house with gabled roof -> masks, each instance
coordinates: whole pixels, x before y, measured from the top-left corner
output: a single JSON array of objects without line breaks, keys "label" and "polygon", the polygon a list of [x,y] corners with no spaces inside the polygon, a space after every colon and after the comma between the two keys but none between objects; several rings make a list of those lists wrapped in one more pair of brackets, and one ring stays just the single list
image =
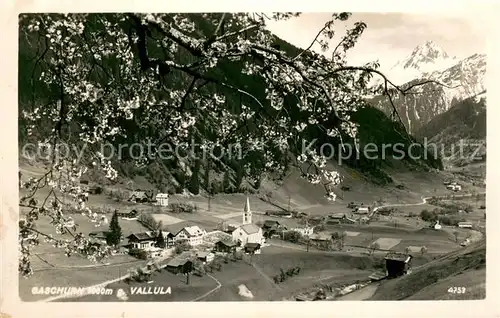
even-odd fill
[{"label": "house with gabled roof", "polygon": [[182,228],[182,229],[175,234],[175,240],[178,241],[186,241],[192,246],[194,246],[199,245],[203,243],[203,239],[206,234],[206,231],[198,226],[194,225],[196,226],[190,226]]},{"label": "house with gabled roof", "polygon": [[[150,231],[145,231],[147,232],[133,233],[126,237],[129,241],[129,245],[133,248],[141,249],[146,250],[151,250],[156,248],[156,245],[158,233]],[[162,235],[164,238],[167,248],[173,247],[174,242],[174,236],[171,232],[162,231]]]},{"label": "house with gabled roof", "polygon": [[156,239],[157,238],[153,235],[148,231],[149,232],[133,233],[126,237],[129,241],[129,245],[133,248],[147,250],[149,250],[155,247]]},{"label": "house with gabled roof", "polygon": [[232,241],[220,240],[221,241],[217,241],[214,246],[214,251],[218,252],[227,253],[231,253],[235,252],[238,245],[236,242]]}]

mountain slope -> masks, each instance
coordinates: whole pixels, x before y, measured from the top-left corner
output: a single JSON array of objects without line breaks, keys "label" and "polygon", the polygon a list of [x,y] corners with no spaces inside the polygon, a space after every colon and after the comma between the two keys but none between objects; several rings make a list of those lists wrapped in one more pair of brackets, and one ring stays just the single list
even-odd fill
[{"label": "mountain slope", "polygon": [[[454,104],[449,110],[437,116],[428,123],[420,128],[415,134],[417,138],[425,143],[429,143],[436,144],[439,148],[444,150],[444,159],[451,164],[457,165],[461,165],[479,160],[481,156],[486,153],[486,146],[483,147],[474,155],[480,144],[486,144],[486,98],[485,93],[483,93]],[[460,155],[460,151],[462,151],[463,156]],[[455,156],[451,157],[454,151]],[[460,149],[462,144],[462,150]]]},{"label": "mountain slope", "polygon": [[[204,160],[195,160],[189,156],[180,155],[181,159],[175,156],[171,159],[159,160],[138,167],[133,159],[129,149],[121,153],[121,158],[112,161],[121,176],[132,179],[137,176],[143,177],[163,191],[179,192],[193,184],[198,188],[215,192],[233,192],[244,191],[249,187],[258,188],[260,184],[262,166],[266,164],[264,156],[258,153],[244,161],[224,157],[219,162],[211,162],[209,168]],[[43,71],[37,55],[44,51],[43,41],[33,42],[26,38],[24,32],[20,32],[19,55],[19,83],[20,143],[43,139],[51,133],[52,118],[47,113],[37,124],[38,134],[30,139],[25,133],[26,124],[22,119],[22,114],[33,106],[32,100],[36,94],[40,105],[56,93],[42,90],[44,83],[34,81]],[[265,96],[266,84],[263,78],[255,74],[243,74],[243,61],[219,61],[216,68],[206,72],[215,78],[222,78],[236,87],[242,87],[262,103],[258,103],[246,96],[223,87],[206,86],[202,88],[208,94],[225,95],[225,110],[229,112],[240,112],[243,104],[253,111],[261,111],[264,107],[266,113],[275,114],[276,110],[271,107]],[[160,110],[174,111],[163,104],[147,111],[142,108],[133,109],[133,120],[118,119],[112,125],[128,132],[110,141],[115,149],[121,149],[120,145],[142,144],[146,139],[163,140],[165,133],[160,127],[169,121],[171,114]],[[353,115],[361,130],[360,142],[365,144],[369,142],[377,144],[401,142],[404,131],[379,110],[364,108]],[[362,156],[352,156],[345,162],[367,176],[373,181],[385,184],[391,180],[382,170],[382,160],[372,160]],[[200,14],[185,14],[193,24],[194,32],[207,38],[214,34],[218,19],[210,15]],[[185,89],[191,81],[183,73],[172,70],[169,74],[169,81],[161,84],[164,89],[158,89],[158,99],[168,99],[171,91]],[[214,132],[220,125],[220,117],[197,121],[197,138],[215,142]],[[324,130],[312,125],[305,129],[307,138],[311,140],[318,139],[318,147],[325,143],[332,144],[337,149],[339,141],[328,136]],[[89,117],[72,117],[71,127],[72,133],[68,143],[79,145],[79,128],[96,124]],[[274,36],[273,48],[277,46],[291,56],[297,56],[301,50]],[[296,101],[291,100],[286,102],[287,112],[297,122],[304,115]],[[196,59],[185,49],[178,51],[172,60],[193,63]],[[146,52],[152,56],[163,56],[163,50],[149,42]],[[247,125],[239,130],[259,130],[259,117],[255,116]],[[86,29],[96,34],[102,31],[103,25],[89,20]],[[97,83],[107,73],[99,67],[91,67]],[[150,38],[160,38],[162,33],[152,29]],[[134,63],[138,64],[139,51],[136,55],[131,55]],[[127,21],[123,27],[135,27],[133,21]],[[81,63],[95,63],[89,54],[88,60],[84,59]],[[324,125],[326,129],[332,128],[335,124],[329,122]],[[82,162],[91,163],[91,158],[83,158]],[[250,31],[244,34],[251,39],[253,35]],[[302,54],[314,59],[313,53]],[[118,67],[109,63],[109,68]],[[408,140],[403,140],[404,144],[408,145]],[[290,158],[278,158],[285,161]],[[253,179],[250,183],[244,179]],[[46,128],[43,132],[39,127]],[[194,108],[200,105],[190,105]]]},{"label": "mountain slope", "polygon": [[[457,62],[441,50],[433,46],[424,46],[416,49],[409,57],[396,65],[404,75],[402,79],[407,80],[412,76],[416,76],[402,86],[406,87],[420,82],[424,79],[431,79],[447,86],[430,83],[414,88],[410,94],[394,96],[394,103],[401,117],[403,123],[410,133],[414,133],[436,116],[446,111],[456,102],[478,94],[485,90],[484,78],[486,70],[486,54],[475,54]],[[392,107],[385,97],[377,97],[371,100],[373,105],[387,113],[392,113]],[[449,66],[453,61],[455,65]],[[397,71],[395,76],[397,84]]]},{"label": "mountain slope", "polygon": [[[411,274],[382,283],[370,300],[392,300],[415,299],[428,300],[451,299],[458,299],[458,297],[469,299],[479,299],[484,298],[486,278],[485,276],[486,258],[486,239],[459,250],[449,253],[434,260],[414,270]],[[475,277],[471,285],[465,285],[466,288],[470,288],[473,293],[460,295],[448,294],[448,288],[453,286],[460,287],[464,286],[463,277]],[[446,283],[445,287],[441,283]]]}]

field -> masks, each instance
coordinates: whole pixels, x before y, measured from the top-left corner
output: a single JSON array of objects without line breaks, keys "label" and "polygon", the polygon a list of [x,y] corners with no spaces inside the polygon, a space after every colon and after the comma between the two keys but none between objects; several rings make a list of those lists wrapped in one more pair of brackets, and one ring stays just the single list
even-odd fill
[{"label": "field", "polygon": [[[344,254],[304,253],[293,250],[270,246],[264,248],[262,254],[253,256],[250,263],[249,256],[240,261],[223,264],[221,271],[214,271],[202,277],[191,275],[189,286],[184,275],[175,275],[164,270],[153,275],[151,283],[132,283],[132,286],[171,287],[172,295],[130,295],[130,286],[122,282],[106,286],[115,290],[122,288],[127,292],[131,301],[238,301],[251,300],[255,301],[272,300],[280,300],[291,297],[300,292],[321,284],[334,285],[345,284],[366,279],[375,265],[380,263],[381,259],[370,257],[355,257]],[[292,266],[298,266],[302,268],[300,274],[289,278],[283,283],[275,284],[272,278],[280,272],[280,264],[287,264],[285,270]],[[116,295],[109,296],[90,296],[78,298],[78,301],[117,301]],[[253,297],[249,299],[238,294],[242,285],[249,290]]]},{"label": "field", "polygon": [[[351,209],[346,207],[348,202],[371,204],[414,204],[400,207],[394,215],[385,216],[377,214],[368,225],[353,224],[327,225],[324,233],[346,232],[344,252],[305,252],[305,247],[281,241],[264,248],[262,254],[253,256],[252,265],[242,261],[225,264],[221,272],[215,271],[208,276],[192,276],[190,285],[186,284],[185,278],[163,271],[155,275],[151,284],[172,287],[172,295],[131,295],[133,301],[175,301],[196,300],[203,295],[202,301],[233,300],[247,300],[238,293],[245,288],[254,296],[250,300],[281,300],[320,284],[347,284],[367,278],[378,264],[375,258],[381,259],[388,250],[402,252],[408,248],[415,256],[415,263],[425,263],[428,259],[447,252],[461,249],[460,243],[473,232],[476,240],[482,235],[469,230],[444,227],[439,231],[428,228],[429,224],[418,217],[422,209],[434,209],[430,204],[418,204],[424,196],[447,194],[441,182],[448,176],[429,173],[394,173],[396,184],[404,184],[404,191],[391,186],[379,187],[370,184],[344,167],[339,167],[342,173],[347,173],[346,183],[353,190],[344,192],[336,202],[325,201],[321,188],[316,189],[297,177],[292,177],[282,186],[271,188],[269,183],[265,184],[261,194],[248,196],[253,214],[253,223],[261,223],[266,220],[276,220],[289,228],[299,226],[299,219],[265,216],[265,212],[291,208],[304,212],[312,216],[322,216],[333,213],[351,213]],[[60,250],[43,241],[35,250],[31,261],[35,270],[33,277],[20,280],[20,294],[24,300],[33,300],[41,297],[30,294],[31,287],[51,285],[72,286],[86,286],[114,279],[145,263],[126,255],[117,255],[105,260],[105,264],[94,264],[79,256],[66,257]],[[118,202],[105,194],[89,196],[89,206],[105,211],[109,221],[114,210],[127,211],[135,209],[143,213],[149,213],[164,225],[165,230],[175,233],[184,226],[197,225],[210,232],[223,223],[240,223],[246,196],[239,194],[221,194],[210,199],[210,209],[207,197],[174,195],[170,196],[170,203],[178,202],[195,204],[199,210],[194,213],[173,213],[167,208],[144,204],[134,204],[126,201]],[[80,232],[87,234],[93,231],[108,230],[106,223],[99,227],[80,214],[71,214]],[[279,274],[281,267],[301,266],[301,275],[291,277],[283,283],[275,284],[272,278]],[[124,236],[148,230],[137,221],[119,219]],[[41,217],[37,223],[37,231],[54,233],[48,218]],[[367,246],[377,241],[381,250],[367,257]],[[23,169],[23,178],[31,174],[36,175],[42,170],[33,169]],[[271,204],[260,199],[266,191],[272,191]],[[469,213],[468,217],[481,219],[480,210]],[[38,200],[49,192],[43,188],[37,195]],[[123,283],[114,283],[113,288],[129,288]],[[419,255],[422,246],[426,247],[428,256]],[[107,301],[116,301],[116,296],[107,296]],[[117,185],[112,188],[124,190],[123,185]],[[27,209],[21,208],[21,217]],[[221,284],[213,293],[207,293]],[[143,180],[142,188],[148,188]],[[454,230],[458,233],[456,240]]]}]

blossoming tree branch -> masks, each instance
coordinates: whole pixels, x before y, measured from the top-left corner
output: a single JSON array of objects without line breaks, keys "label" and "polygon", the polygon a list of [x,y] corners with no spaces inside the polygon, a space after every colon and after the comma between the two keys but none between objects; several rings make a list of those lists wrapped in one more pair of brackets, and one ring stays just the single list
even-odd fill
[{"label": "blossoming tree branch", "polygon": [[[129,143],[151,140],[156,147],[163,143],[180,144],[195,139],[203,149],[217,146],[223,149],[237,143],[243,148],[244,177],[257,184],[263,176],[283,178],[290,166],[300,170],[303,177],[313,183],[323,184],[328,199],[335,200],[335,189],[343,178],[329,168],[327,160],[314,150],[303,153],[301,149],[303,141],[311,139],[311,131],[320,132],[341,144],[346,140],[356,140],[357,127],[349,116],[365,103],[366,96],[384,93],[391,102],[393,94],[405,94],[415,87],[432,81],[423,81],[411,87],[397,87],[378,70],[378,62],[357,66],[347,65],[346,54],[356,43],[367,26],[362,22],[357,22],[344,34],[336,35],[335,24],[350,19],[351,13],[335,13],[317,34],[307,49],[284,49],[266,28],[266,21],[296,18],[300,13],[243,13],[229,14],[211,13],[207,14],[27,14],[20,17],[20,55],[28,62],[20,64],[20,69],[30,67],[21,74],[20,121],[27,126],[27,135],[38,139],[41,147],[55,145],[62,142],[89,146],[84,159],[68,156],[61,158],[55,151],[46,174],[22,184],[28,193],[20,199],[20,206],[29,211],[20,226],[20,273],[31,275],[30,255],[34,246],[44,239],[65,250],[68,256],[78,253],[98,262],[110,254],[110,247],[96,247],[78,228],[66,210],[76,209],[98,225],[105,218],[85,205],[79,179],[89,169],[100,169],[109,180],[118,178],[112,160],[108,160],[97,150],[102,142]],[[51,218],[55,233],[45,233],[37,229],[36,224],[40,216]],[[145,166],[162,160],[154,154],[134,159],[135,164]],[[379,88],[368,85],[373,76],[383,77],[383,83]],[[60,199],[62,195],[71,196],[74,202],[69,206]],[[36,195],[42,187],[50,189],[42,200]],[[310,50],[315,45],[319,45],[324,54]],[[222,164],[219,158],[208,158],[215,164]]]}]

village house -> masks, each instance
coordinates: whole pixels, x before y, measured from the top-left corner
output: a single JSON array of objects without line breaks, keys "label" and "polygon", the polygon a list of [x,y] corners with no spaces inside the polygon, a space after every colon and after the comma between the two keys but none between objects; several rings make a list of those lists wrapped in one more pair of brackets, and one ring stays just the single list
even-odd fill
[{"label": "village house", "polygon": [[472,228],[473,226],[471,222],[459,222],[458,225],[458,227],[463,228]]},{"label": "village house", "polygon": [[370,208],[365,206],[360,206],[355,209],[355,212],[358,214],[369,214],[370,212]]},{"label": "village house", "polygon": [[190,227],[185,227],[180,230],[175,236],[175,240],[178,241],[187,241],[191,246],[195,246],[199,245],[203,243],[203,239],[206,234],[206,231],[197,226],[188,226]]},{"label": "village house", "polygon": [[108,232],[106,231],[93,231],[95,232],[91,232],[88,234],[90,238],[91,238],[97,241],[100,241],[101,243],[106,242]]},{"label": "village house", "polygon": [[133,191],[128,200],[132,202],[139,203],[143,203],[150,202],[152,197],[152,193],[151,191],[147,191],[141,190],[138,189],[138,190]]},{"label": "village house", "polygon": [[305,227],[301,227],[293,228],[290,230],[293,231],[300,233],[303,236],[309,236],[313,235],[313,233],[314,227],[306,226]]},{"label": "village house", "polygon": [[214,260],[215,256],[213,253],[205,251],[198,251],[196,257],[204,264],[209,263]]},{"label": "village house", "polygon": [[243,220],[242,225],[236,228],[232,233],[233,240],[241,242],[240,243],[242,247],[248,243],[255,243],[262,244],[264,240],[263,232],[262,228],[261,228],[256,225],[252,223],[252,214],[248,197],[247,198],[246,203],[244,207],[243,216]]},{"label": "village house", "polygon": [[171,272],[175,274],[186,274],[192,272],[194,267],[192,261],[189,260],[184,258],[175,258],[171,260],[166,264],[166,269]]},{"label": "village house", "polygon": [[311,241],[320,243],[321,242],[325,242],[332,241],[332,239],[331,234],[330,234],[323,232],[321,233],[315,233],[310,236]]},{"label": "village house", "polygon": [[329,224],[340,224],[342,219],[344,218],[345,214],[343,213],[332,213],[334,214],[329,214],[327,218],[328,221],[326,222]]},{"label": "village house", "polygon": [[223,240],[216,242],[214,246],[214,251],[218,252],[227,253],[231,253],[235,252],[238,245],[236,242],[230,241],[221,241]]},{"label": "village house", "polygon": [[162,206],[168,206],[169,202],[169,195],[166,193],[158,193],[155,198],[156,200],[156,204]]},{"label": "village house", "polygon": [[281,225],[278,221],[274,220],[265,220],[263,226],[262,225],[263,230],[276,230],[280,228],[281,226]]},{"label": "village house", "polygon": [[357,220],[356,219],[352,217],[347,217],[349,216],[345,215],[344,216],[340,221],[340,223],[345,224],[356,224],[357,222]]},{"label": "village house", "polygon": [[356,220],[354,218],[350,217],[343,213],[336,213],[328,215],[328,219],[327,223],[330,224],[355,224],[356,222]]},{"label": "village house", "polygon": [[[151,231],[145,231],[147,232],[136,233],[130,234],[127,238],[129,241],[129,245],[133,248],[145,250],[149,251],[157,249],[156,245],[157,239],[158,234]],[[169,232],[162,231],[162,235],[164,239],[166,244],[166,248],[170,248],[174,246],[175,239],[173,234]]]},{"label": "village house", "polygon": [[130,246],[133,248],[145,250],[150,250],[154,248],[155,248],[156,241],[156,237],[155,236],[150,234],[150,232],[143,232],[141,233],[134,233],[127,236],[128,241]]},{"label": "village house", "polygon": [[408,274],[410,274],[412,270],[412,263],[411,265],[412,256],[407,254],[391,252],[392,253],[387,254],[385,258],[386,264],[386,271],[387,277],[392,278]]},{"label": "village house", "polygon": [[117,210],[114,211],[117,213],[117,216],[126,219],[133,219],[137,218],[137,217],[139,213],[137,210],[133,209],[133,210],[126,212],[121,212]]},{"label": "village house", "polygon": [[246,245],[245,243],[244,249],[245,253],[252,254],[260,254],[261,250],[261,245],[258,243],[247,243]]}]

